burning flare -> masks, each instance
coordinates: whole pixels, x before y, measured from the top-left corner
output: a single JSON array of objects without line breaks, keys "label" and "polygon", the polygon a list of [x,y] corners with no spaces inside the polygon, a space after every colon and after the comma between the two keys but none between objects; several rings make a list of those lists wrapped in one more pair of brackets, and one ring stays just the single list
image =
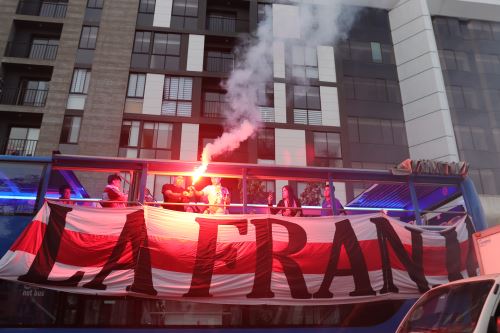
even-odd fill
[{"label": "burning flare", "polygon": [[213,157],[222,154],[222,153],[232,151],[238,148],[242,142],[249,138],[255,131],[256,125],[245,119],[239,126],[229,131],[224,133],[212,143],[207,144],[204,148],[202,155],[202,163],[199,167],[195,169],[192,178],[193,186],[206,171],[208,166]]}]

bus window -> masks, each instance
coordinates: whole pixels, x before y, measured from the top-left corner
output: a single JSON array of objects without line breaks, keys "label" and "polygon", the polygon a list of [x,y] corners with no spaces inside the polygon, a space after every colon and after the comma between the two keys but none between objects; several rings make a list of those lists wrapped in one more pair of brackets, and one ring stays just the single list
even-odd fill
[{"label": "bus window", "polygon": [[39,164],[24,163],[21,168],[19,163],[4,162],[0,162],[0,215],[33,214],[35,206],[37,194],[44,167],[43,165]]},{"label": "bus window", "polygon": [[4,305],[0,311],[0,326],[5,325],[11,325],[14,323],[20,326],[47,326],[56,324],[59,292],[6,281],[0,281],[0,299],[2,299]]}]

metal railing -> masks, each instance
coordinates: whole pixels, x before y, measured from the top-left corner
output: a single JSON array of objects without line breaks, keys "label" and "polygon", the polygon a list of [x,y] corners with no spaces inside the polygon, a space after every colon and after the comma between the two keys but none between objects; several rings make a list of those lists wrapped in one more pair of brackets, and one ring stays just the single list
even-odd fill
[{"label": "metal railing", "polygon": [[58,45],[51,45],[43,43],[9,42],[8,41],[6,49],[5,56],[10,57],[28,58],[32,59],[53,60],[56,58],[58,47]]},{"label": "metal railing", "polygon": [[9,139],[5,148],[4,153],[5,155],[26,156],[34,156],[35,154],[37,144],[38,140],[18,139]]},{"label": "metal railing", "polygon": [[9,88],[5,88],[0,91],[0,104],[15,105],[32,106],[37,107],[41,107],[45,106],[48,90],[40,89],[25,89]]},{"label": "metal railing", "polygon": [[230,108],[230,104],[229,103],[213,101],[204,101],[204,105],[203,114],[205,117],[212,118],[221,118],[231,110]]},{"label": "metal railing", "polygon": [[235,60],[233,54],[229,53],[223,53],[220,55],[213,55],[207,54],[205,58],[205,70],[209,72],[220,72],[227,73],[232,71],[234,67]]},{"label": "metal railing", "polygon": [[232,33],[239,32],[249,32],[249,22],[246,20],[237,19],[233,17],[228,17],[216,15],[207,15],[207,30],[214,32]]},{"label": "metal railing", "polygon": [[27,15],[41,16],[45,17],[64,18],[66,14],[67,8],[67,2],[51,1],[21,0],[23,1],[19,1],[16,13],[18,14]]}]

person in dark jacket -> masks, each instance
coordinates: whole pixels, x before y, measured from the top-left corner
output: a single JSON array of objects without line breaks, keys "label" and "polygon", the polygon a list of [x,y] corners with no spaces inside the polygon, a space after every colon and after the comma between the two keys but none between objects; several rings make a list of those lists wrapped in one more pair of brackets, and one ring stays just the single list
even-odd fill
[{"label": "person in dark jacket", "polygon": [[270,209],[271,214],[276,214],[281,213],[282,216],[302,216],[301,204],[300,202],[294,193],[293,188],[289,185],[285,185],[282,189],[282,197],[283,199],[279,201],[276,208],[272,207],[273,193],[270,193],[268,197],[268,205]]}]

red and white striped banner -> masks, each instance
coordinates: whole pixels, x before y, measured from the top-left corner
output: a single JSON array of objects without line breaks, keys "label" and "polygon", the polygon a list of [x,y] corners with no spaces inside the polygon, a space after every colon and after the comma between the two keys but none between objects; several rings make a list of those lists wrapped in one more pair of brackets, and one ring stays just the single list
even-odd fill
[{"label": "red and white striped banner", "polygon": [[288,218],[274,215],[203,215],[172,211],[154,207],[102,209],[98,208],[60,205],[49,203],[43,207],[0,261],[0,278],[68,292],[107,295],[133,295],[147,297],[219,303],[254,304],[333,304],[415,297],[435,285],[476,274],[477,266],[471,240],[472,226],[468,218],[458,218],[454,225],[442,231],[427,231],[399,222],[380,213],[375,214],[331,217]]}]

